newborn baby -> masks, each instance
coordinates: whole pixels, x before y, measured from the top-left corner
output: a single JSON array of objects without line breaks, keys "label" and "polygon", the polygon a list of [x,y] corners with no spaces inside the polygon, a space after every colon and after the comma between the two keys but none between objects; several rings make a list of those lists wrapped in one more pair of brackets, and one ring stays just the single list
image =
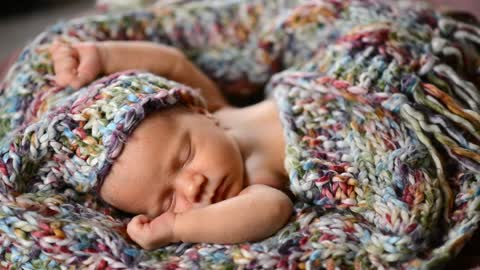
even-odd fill
[{"label": "newborn baby", "polygon": [[199,89],[207,100],[208,108],[213,114],[200,108],[178,105],[172,108],[152,113],[135,129],[128,139],[122,152],[113,165],[100,190],[100,195],[103,200],[117,208],[136,215],[128,224],[127,231],[130,237],[144,249],[154,249],[170,243],[181,241],[187,242],[232,243],[261,240],[278,231],[288,220],[292,211],[292,203],[289,197],[287,173],[283,167],[285,146],[281,124],[273,101],[267,100],[252,106],[238,109],[229,106],[214,84],[176,49],[147,42],[112,42],[67,44],[57,41],[50,48],[58,85],[78,88],[102,74],[108,74],[127,69],[143,69]]}]

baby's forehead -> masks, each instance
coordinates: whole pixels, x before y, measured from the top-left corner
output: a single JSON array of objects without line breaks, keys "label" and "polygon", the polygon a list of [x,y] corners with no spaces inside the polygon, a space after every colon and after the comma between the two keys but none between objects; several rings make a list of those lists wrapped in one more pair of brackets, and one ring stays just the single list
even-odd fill
[{"label": "baby's forehead", "polygon": [[164,124],[165,125],[173,124],[174,125],[182,118],[195,114],[193,110],[190,108],[184,107],[186,106],[177,105],[177,106],[152,112],[146,116],[144,120],[141,124],[146,121],[150,121],[154,119]]},{"label": "baby's forehead", "polygon": [[172,121],[176,119],[167,113],[152,113],[139,124],[128,137],[120,154],[114,161],[109,171],[101,188],[104,191],[110,192],[131,185],[135,188],[139,188],[148,182],[148,179],[154,178],[157,171],[161,166],[161,164],[168,161],[168,156],[171,155],[171,147],[177,139],[178,135],[178,121]]},{"label": "baby's forehead", "polygon": [[197,111],[196,107],[189,107],[178,105],[171,108],[158,111],[150,113],[140,124],[137,133],[152,132],[158,135],[165,135],[172,136],[176,133],[180,133],[186,129],[194,129],[199,127],[198,122],[198,117],[204,117],[206,112],[200,108]]},{"label": "baby's forehead", "polygon": [[152,112],[146,116],[146,117],[132,133],[133,136],[142,136],[147,134],[145,133],[154,133],[151,135],[159,135],[164,134],[173,135],[170,133],[174,133],[183,126],[182,121],[184,116],[191,113],[188,109],[182,106],[175,106],[175,107]]},{"label": "baby's forehead", "polygon": [[113,174],[125,176],[130,175],[130,176],[144,174],[149,172],[151,167],[157,165],[155,162],[160,162],[167,161],[168,155],[172,155],[184,132],[188,128],[182,119],[191,114],[195,114],[191,110],[182,106],[177,106],[173,108],[152,112],[138,125],[128,137],[121,153],[113,163],[109,176]]}]

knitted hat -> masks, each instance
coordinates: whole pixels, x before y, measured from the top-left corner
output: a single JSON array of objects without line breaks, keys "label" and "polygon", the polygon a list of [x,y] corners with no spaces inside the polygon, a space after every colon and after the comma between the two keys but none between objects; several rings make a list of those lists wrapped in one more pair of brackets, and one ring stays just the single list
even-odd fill
[{"label": "knitted hat", "polygon": [[6,169],[10,177],[7,186],[21,192],[46,190],[62,188],[67,184],[74,187],[76,191],[83,192],[91,191],[99,188],[103,180],[108,173],[114,160],[118,157],[128,136],[146,115],[153,111],[179,104],[205,107],[205,102],[194,90],[178,83],[147,73],[130,71],[116,74],[93,83],[87,88],[81,90],[66,98],[58,107],[43,115],[41,119],[30,124],[23,128],[23,132],[17,132],[9,149],[2,150],[2,156],[9,158],[0,163],[0,169]]}]

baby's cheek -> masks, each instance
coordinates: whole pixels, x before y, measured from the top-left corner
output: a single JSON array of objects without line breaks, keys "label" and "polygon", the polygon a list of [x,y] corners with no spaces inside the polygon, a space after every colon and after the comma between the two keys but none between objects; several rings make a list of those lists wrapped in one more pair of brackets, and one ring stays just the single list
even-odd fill
[{"label": "baby's cheek", "polygon": [[181,213],[185,212],[190,209],[192,208],[192,204],[190,202],[183,198],[178,198],[181,196],[177,196],[177,201],[176,199],[174,211],[176,213]]}]

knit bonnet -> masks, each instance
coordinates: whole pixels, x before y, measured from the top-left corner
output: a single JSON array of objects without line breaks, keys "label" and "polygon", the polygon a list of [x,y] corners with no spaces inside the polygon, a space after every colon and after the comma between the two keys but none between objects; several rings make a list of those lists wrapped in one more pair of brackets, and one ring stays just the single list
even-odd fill
[{"label": "knit bonnet", "polygon": [[3,160],[0,164],[0,168],[9,176],[6,185],[18,192],[31,192],[72,187],[78,192],[97,191],[122,149],[130,134],[150,112],[180,104],[187,106],[200,106],[205,108],[205,101],[192,89],[183,85],[149,73],[131,71],[115,74],[93,83],[87,88],[82,89],[65,98],[57,107],[46,113],[39,119],[17,130],[8,150],[2,149]]}]

